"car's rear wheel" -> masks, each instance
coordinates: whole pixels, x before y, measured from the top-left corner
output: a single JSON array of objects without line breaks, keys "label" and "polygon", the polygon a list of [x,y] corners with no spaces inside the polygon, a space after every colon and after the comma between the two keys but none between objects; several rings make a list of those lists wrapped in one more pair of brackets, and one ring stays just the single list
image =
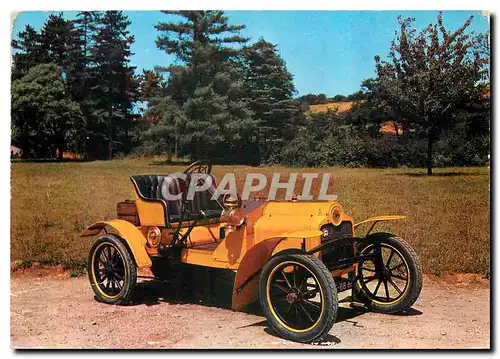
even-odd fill
[{"label": "car's rear wheel", "polygon": [[137,269],[134,261],[128,249],[121,239],[113,235],[106,235],[98,238],[94,243],[90,251],[87,268],[90,282],[93,290],[98,300],[108,304],[125,304],[130,300],[137,281]]},{"label": "car's rear wheel", "polygon": [[338,306],[336,288],[334,281],[325,265],[314,256],[306,255],[291,254],[277,256],[269,261],[264,267],[260,277],[259,292],[260,303],[271,327],[281,336],[287,339],[299,342],[309,342],[319,339],[328,333],[335,321]]},{"label": "car's rear wheel", "polygon": [[373,259],[368,259],[358,264],[357,281],[354,288],[355,296],[367,305],[369,309],[379,312],[392,313],[404,311],[411,307],[417,299],[422,289],[422,272],[418,256],[408,243],[403,239],[387,233],[380,233],[359,244],[358,251],[359,255],[371,255]]}]

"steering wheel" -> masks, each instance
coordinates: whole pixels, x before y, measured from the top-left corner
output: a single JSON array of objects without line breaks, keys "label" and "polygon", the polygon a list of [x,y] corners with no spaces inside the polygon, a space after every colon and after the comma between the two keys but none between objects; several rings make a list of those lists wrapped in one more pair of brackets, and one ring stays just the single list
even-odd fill
[{"label": "steering wheel", "polygon": [[203,160],[197,160],[188,167],[184,172],[185,174],[200,173],[210,174],[211,172],[212,166],[210,163],[206,162]]}]

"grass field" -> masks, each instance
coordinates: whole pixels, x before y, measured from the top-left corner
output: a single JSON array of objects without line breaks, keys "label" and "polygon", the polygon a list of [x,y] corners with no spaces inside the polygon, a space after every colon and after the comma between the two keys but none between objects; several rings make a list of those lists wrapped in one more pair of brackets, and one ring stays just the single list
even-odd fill
[{"label": "grass field", "polygon": [[[235,172],[240,190],[247,172],[258,172],[267,174],[270,180],[273,172],[281,172],[283,182],[292,170],[301,173],[320,172],[330,172],[333,179],[329,193],[336,193],[346,212],[351,214],[359,221],[373,215],[388,214],[403,214],[409,216],[406,220],[377,225],[379,230],[389,230],[405,238],[414,246],[422,261],[424,272],[438,274],[444,271],[471,272],[489,275],[490,255],[490,221],[489,168],[457,168],[435,169],[436,176],[426,177],[422,169],[352,169],[344,168],[294,169],[278,167],[214,166],[213,174],[220,180],[225,172]],[[111,161],[48,163],[13,163],[11,174],[11,260],[20,260],[27,264],[34,261],[76,267],[84,265],[92,240],[88,238],[81,238],[77,235],[86,226],[97,220],[114,218],[118,201],[132,197],[132,186],[128,176],[143,173],[164,174],[181,170],[186,166],[164,165],[159,159],[127,159]],[[317,193],[319,186],[319,180],[313,187],[313,193]],[[303,186],[299,180],[296,187],[299,194]],[[277,196],[283,196],[284,192],[279,191]]]}]

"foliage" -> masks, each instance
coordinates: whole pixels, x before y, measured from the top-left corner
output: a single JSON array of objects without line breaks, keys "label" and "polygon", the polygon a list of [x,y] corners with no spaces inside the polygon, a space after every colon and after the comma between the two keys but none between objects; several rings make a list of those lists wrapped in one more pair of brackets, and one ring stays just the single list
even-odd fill
[{"label": "foliage", "polygon": [[[132,42],[129,19],[120,11],[82,11],[71,21],[61,14],[50,15],[39,32],[28,24],[13,41],[12,87],[18,79],[25,86],[27,73],[39,64],[52,64],[60,71],[66,91],[63,96],[72,107],[76,103],[79,109],[74,116],[63,121],[68,128],[78,129],[60,136],[57,145],[53,133],[44,124],[51,121],[39,107],[22,100],[13,109],[13,144],[21,148],[26,156],[55,156],[55,147],[62,146],[89,159],[106,159],[127,154],[153,155],[162,154],[169,157],[208,158],[216,162],[256,164],[264,163],[312,166],[334,165],[357,166],[428,166],[430,172],[433,166],[488,164],[490,115],[489,82],[489,35],[468,32],[469,19],[460,29],[451,32],[444,28],[442,14],[438,16],[437,22],[420,31],[413,28],[413,19],[401,19],[387,59],[376,58],[377,77],[363,80],[359,90],[349,95],[306,94],[297,98],[292,75],[278,52],[278,46],[261,39],[252,43],[240,34],[245,25],[233,25],[223,11],[165,11],[166,21],[157,24],[156,47],[175,57],[173,63],[137,74],[130,62]],[[350,101],[348,112],[318,114],[308,110],[310,105]],[[382,133],[381,128],[394,128],[393,134]]]},{"label": "foliage", "polygon": [[[181,18],[178,22],[161,22],[155,27],[159,32],[157,46],[168,54],[174,54],[181,65],[167,67],[169,76],[162,98],[153,99],[146,115],[158,117],[161,121],[153,126],[148,135],[150,139],[160,133],[171,132],[173,138],[175,155],[187,155],[193,158],[208,158],[229,162],[246,161],[255,136],[256,124],[244,98],[244,69],[240,61],[240,50],[234,46],[245,43],[247,39],[240,36],[239,31],[245,27],[241,25],[230,25],[227,18],[222,11],[164,11],[168,15],[175,15]],[[170,109],[175,116],[163,111]]]},{"label": "foliage", "polygon": [[11,45],[15,51],[12,56],[13,60],[12,75],[12,81],[20,78],[26,74],[30,68],[35,66],[40,63],[42,50],[41,51],[40,36],[32,26],[28,24],[25,27],[24,31],[18,32],[18,40],[12,40]]},{"label": "foliage", "polygon": [[248,105],[258,123],[257,137],[259,146],[259,155],[265,160],[269,158],[273,152],[279,151],[286,143],[294,138],[297,125],[301,117],[299,105],[297,101],[292,98],[295,92],[292,75],[287,71],[285,64],[277,52],[277,46],[260,39],[259,41],[247,47],[242,51],[247,68],[244,83],[246,96],[248,97]]},{"label": "foliage", "polygon": [[[86,121],[84,129],[80,127],[78,122],[67,124],[79,133],[73,140],[72,151],[85,154],[86,158],[111,158],[113,148],[123,152],[130,151],[134,141],[131,137],[133,122],[133,109],[136,98],[136,80],[133,72],[134,68],[129,65],[130,45],[133,41],[126,28],[131,24],[121,12],[108,11],[103,14],[96,12],[80,12],[74,21],[66,20],[62,14],[49,16],[39,33],[28,25],[11,44],[14,49],[12,76],[13,81],[22,78],[32,68],[40,64],[52,64],[58,66],[64,78],[70,98],[77,104]],[[34,117],[35,113],[27,107],[23,110],[24,121],[33,122],[40,120]],[[46,147],[45,155],[51,155],[50,144],[41,141],[36,147]],[[24,153],[36,156],[43,155],[40,151],[33,152],[30,148],[23,148]],[[73,117],[75,121],[80,116],[78,111]],[[27,146],[29,142],[23,141],[19,146]],[[51,133],[46,133],[42,137],[49,138]]]},{"label": "foliage", "polygon": [[39,157],[55,157],[57,149],[58,158],[62,160],[63,152],[71,141],[75,140],[78,133],[82,128],[84,123],[78,103],[72,100],[67,83],[63,76],[62,68],[53,64],[40,64],[29,69],[27,74],[13,83],[12,88],[12,121],[14,140],[19,142],[24,150],[23,155],[25,157],[32,155]]},{"label": "foliage", "polygon": [[155,71],[151,70],[143,70],[142,76],[141,74],[138,79],[139,93],[139,101],[147,101],[152,98],[158,97],[162,94],[161,90],[164,85],[164,81],[163,76]]},{"label": "foliage", "polygon": [[483,82],[486,78],[488,60],[481,54],[479,46],[482,42],[476,35],[465,32],[472,20],[472,16],[457,30],[450,32],[443,25],[442,13],[439,13],[436,25],[432,24],[419,32],[412,27],[413,18],[398,18],[400,29],[392,43],[387,60],[381,61],[377,56],[376,63],[379,83],[386,95],[388,105],[396,107],[405,119],[406,127],[427,136],[427,164],[428,174],[432,174],[432,158],[433,144],[445,130],[453,128],[457,121],[457,113],[468,108],[473,103],[481,99],[485,91],[485,86]]},{"label": "foliage", "polygon": [[128,29],[130,22],[127,17],[120,11],[106,11],[103,15],[97,18],[96,31],[93,35],[90,51],[91,60],[93,64],[91,71],[93,78],[98,79],[98,85],[92,88],[93,111],[91,115],[92,121],[92,127],[89,132],[91,148],[98,148],[99,152],[93,155],[100,157],[104,155],[111,160],[114,151],[129,152],[132,146],[132,140],[130,136],[134,121],[132,112],[137,96],[137,81],[134,75],[135,67],[129,66],[131,53],[130,47],[134,40]]},{"label": "foliage", "polygon": [[324,94],[307,94],[296,98],[299,103],[302,111],[306,111],[310,105],[321,104],[323,104],[329,102],[328,97]]}]

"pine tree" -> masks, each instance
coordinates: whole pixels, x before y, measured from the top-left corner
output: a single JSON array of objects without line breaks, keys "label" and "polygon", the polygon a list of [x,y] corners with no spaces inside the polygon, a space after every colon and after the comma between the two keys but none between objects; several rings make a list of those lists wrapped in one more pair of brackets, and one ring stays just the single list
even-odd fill
[{"label": "pine tree", "polygon": [[91,63],[90,48],[92,44],[92,37],[96,32],[95,21],[98,16],[98,13],[85,11],[78,13],[75,20],[72,21],[73,25],[69,46],[70,50],[70,60],[72,64],[72,68],[74,75],[74,83],[70,84],[72,87],[72,92],[75,98],[80,102],[82,102],[87,99],[90,85],[90,71]]},{"label": "pine tree", "polygon": [[202,54],[198,50],[207,45],[215,46],[219,60],[226,58],[232,55],[236,55],[237,51],[228,46],[221,47],[222,44],[227,45],[242,44],[246,43],[248,39],[240,36],[238,32],[246,27],[243,25],[230,25],[223,11],[161,11],[168,15],[177,15],[183,18],[180,22],[161,22],[154,27],[160,34],[156,41],[157,47],[168,54],[172,54],[184,64],[195,66],[198,61],[203,61]]},{"label": "pine tree", "polygon": [[131,46],[134,40],[128,29],[130,22],[127,16],[120,11],[106,11],[103,16],[98,18],[96,32],[93,36],[90,51],[93,64],[92,74],[98,81],[92,91],[92,99],[95,104],[95,109],[92,115],[97,119],[93,125],[90,144],[98,153],[92,154],[102,157],[105,152],[107,158],[112,159],[114,149],[126,152],[130,150],[131,145],[129,133],[133,125],[132,109],[137,98],[137,80],[134,75],[134,67],[130,66]]},{"label": "pine tree", "polygon": [[92,97],[92,89],[98,86],[99,79],[95,76],[92,70],[93,63],[90,50],[92,46],[92,40],[96,30],[96,22],[100,15],[99,12],[88,11],[78,12],[75,20],[73,20],[73,30],[71,34],[71,61],[73,65],[73,75],[70,80],[70,87],[74,99],[79,102],[82,113],[86,120],[86,127],[79,135],[80,152],[83,152],[85,158],[91,157],[88,152],[92,147],[92,143],[89,143],[89,139],[97,137],[93,132],[96,120],[93,115],[96,109],[96,105]]},{"label": "pine tree", "polygon": [[29,69],[39,63],[41,58],[41,51],[40,34],[29,24],[25,26],[25,30],[18,33],[18,40],[12,40],[11,45],[14,50],[13,56],[12,79],[13,80],[19,79],[27,73]]},{"label": "pine tree", "polygon": [[[180,135],[173,141],[182,148],[184,153],[196,158],[206,157],[219,160],[244,161],[249,153],[248,146],[256,129],[256,123],[252,118],[244,97],[243,77],[244,69],[240,60],[240,50],[236,47],[248,41],[239,34],[244,25],[230,25],[227,18],[222,11],[165,11],[166,14],[177,15],[183,18],[178,22],[159,23],[155,28],[160,32],[156,42],[158,47],[167,53],[175,55],[179,63],[166,69],[170,74],[166,91],[169,102],[162,103],[164,108],[171,108],[174,100],[179,114],[179,120],[168,115],[160,116],[162,120],[171,122],[159,124],[165,128],[174,128],[175,134]],[[150,110],[159,114],[158,105]]]},{"label": "pine tree", "polygon": [[40,36],[41,42],[42,57],[39,60],[39,62],[46,63],[53,63],[62,67],[66,73],[72,66],[70,53],[71,51],[71,37],[73,29],[73,25],[71,21],[65,19],[61,13],[57,15],[51,14],[42,27]]},{"label": "pine tree", "polygon": [[280,148],[294,137],[296,125],[300,114],[300,105],[292,96],[296,93],[292,76],[288,71],[284,62],[277,52],[277,46],[262,39],[243,50],[247,66],[247,70],[245,78],[245,86],[250,108],[254,113],[255,118],[259,121],[259,145],[263,158],[271,156],[273,149]]},{"label": "pine tree", "polygon": [[163,76],[152,70],[143,70],[142,74],[139,78],[139,82],[140,94],[139,99],[142,101],[147,101],[152,98],[158,97],[161,94],[162,84],[164,81]]}]

